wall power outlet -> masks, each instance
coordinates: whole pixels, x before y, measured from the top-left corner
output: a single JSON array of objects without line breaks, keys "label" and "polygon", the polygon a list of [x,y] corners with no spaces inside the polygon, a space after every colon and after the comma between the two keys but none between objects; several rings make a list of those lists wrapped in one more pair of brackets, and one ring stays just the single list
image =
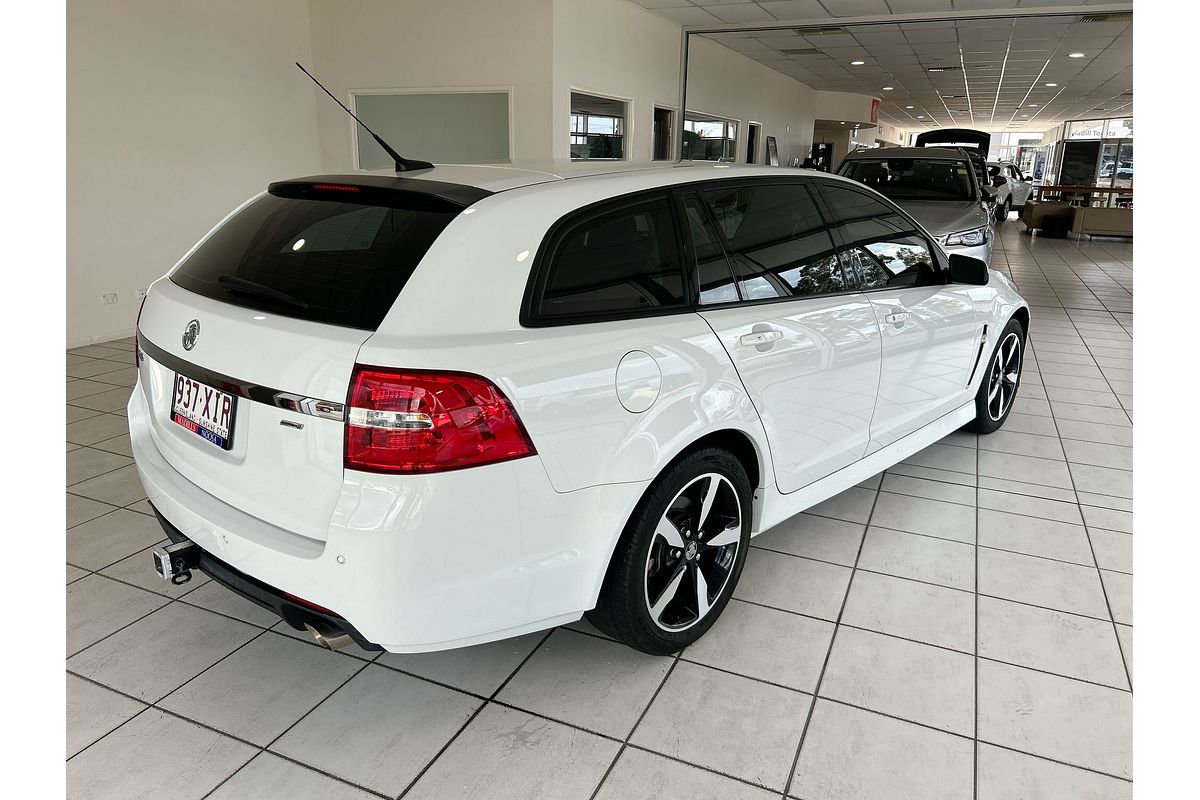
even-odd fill
[{"label": "wall power outlet", "polygon": [[102,304],[114,304],[118,302],[118,294],[114,292],[112,293],[105,293],[101,295],[101,300]]}]

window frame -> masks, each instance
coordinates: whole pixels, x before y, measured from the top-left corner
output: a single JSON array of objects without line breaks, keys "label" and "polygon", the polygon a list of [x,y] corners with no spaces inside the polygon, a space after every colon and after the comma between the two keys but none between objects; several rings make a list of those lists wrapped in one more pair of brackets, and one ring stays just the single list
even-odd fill
[{"label": "window frame", "polygon": [[685,220],[681,228],[687,228],[683,198],[690,193],[699,195],[705,191],[727,187],[749,187],[769,185],[799,186],[807,192],[823,223],[847,287],[837,292],[806,294],[793,294],[764,298],[744,298],[733,263],[728,240],[707,204],[700,197],[700,207],[711,234],[720,244],[739,299],[723,303],[699,304],[699,277],[690,228],[680,233],[685,242],[685,254],[688,260],[687,267],[693,286],[692,302],[696,311],[706,311],[818,299],[852,294],[857,291],[849,286],[848,276],[842,263],[838,242],[831,229],[830,219],[813,186],[812,178],[785,178],[747,179],[743,177],[691,182],[672,187],[677,207],[677,219]]},{"label": "window frame", "polygon": [[[679,210],[671,195],[670,187],[639,191],[604,199],[573,210],[554,222],[544,236],[532,263],[523,296],[518,323],[525,328],[541,328],[659,317],[694,312],[696,292],[690,268],[686,262],[680,226]],[[659,200],[665,202],[672,229],[671,238],[682,278],[683,301],[679,306],[656,307],[623,311],[554,315],[542,314],[539,307],[558,251],[565,239],[583,225],[626,208],[647,204]]]},{"label": "window frame", "polygon": [[[909,222],[912,227],[908,231],[899,232],[896,236],[915,236],[925,242],[934,260],[935,271],[942,279],[942,285],[950,285],[948,265],[948,256],[932,236],[910,215],[889,199],[877,192],[872,192],[866,187],[850,179],[843,181],[836,181],[828,179],[813,179],[818,199],[827,220],[832,220],[834,216],[825,193],[825,187],[837,187],[866,196],[890,209]],[[840,260],[844,253],[858,246],[863,242],[882,241],[877,239],[847,241],[837,225],[830,222],[830,233]],[[874,287],[857,286],[851,290],[865,294],[896,290],[901,287],[888,286]],[[932,287],[939,284],[926,284]],[[902,288],[921,288],[915,286]]]},{"label": "window frame", "polygon": [[[573,86],[568,89],[568,114],[567,123],[568,153],[567,160],[572,163],[581,163],[591,161],[610,163],[627,162],[631,160],[630,149],[632,145],[632,122],[635,113],[634,98],[615,95],[582,89]],[[570,147],[575,143],[571,140],[576,136],[583,136],[585,140],[590,136],[597,136],[620,139],[621,147],[621,156],[617,158],[601,157],[587,157],[577,158],[570,154]],[[572,100],[574,95],[622,103],[623,115],[593,114],[569,110],[576,105]],[[588,134],[587,129],[587,119],[591,116],[614,119],[619,120],[620,133],[608,134]],[[572,129],[572,118],[578,115],[583,116],[583,131],[577,134]]]}]

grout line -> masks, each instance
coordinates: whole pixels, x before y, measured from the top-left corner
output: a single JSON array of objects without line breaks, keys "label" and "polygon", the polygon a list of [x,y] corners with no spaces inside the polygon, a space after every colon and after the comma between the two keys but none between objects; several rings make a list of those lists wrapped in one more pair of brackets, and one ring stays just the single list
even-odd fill
[{"label": "grout line", "polygon": [[[974,551],[973,634],[974,650],[973,669],[974,673],[973,696],[973,747],[972,751],[973,767],[973,800],[978,800],[979,794],[979,718],[980,714],[979,689],[979,609],[980,605],[979,590],[979,539],[980,523],[979,488],[977,483],[975,494],[975,540]],[[978,475],[979,463],[977,454],[976,471]]]},{"label": "grout line", "polygon": [[[979,656],[981,660],[1061,678],[1112,690],[1131,693],[1129,689],[1019,663],[987,656]],[[931,647],[948,652],[963,655],[972,655],[967,651],[945,645],[850,623],[843,621],[841,627],[920,645]],[[814,695],[814,690],[802,689],[689,658],[684,655],[680,660],[685,663],[692,664],[801,694]],[[730,600],[832,625],[833,621],[737,598]],[[1107,621],[1054,609],[1045,608],[1046,611],[1102,622]],[[584,631],[568,629],[575,633],[611,642],[615,641],[604,636]],[[967,595],[972,592],[950,587],[937,587]],[[996,598],[986,595],[980,595],[985,598],[1017,603],[1004,598]],[[865,569],[859,568],[864,574],[878,574]],[[436,679],[424,678],[425,680],[437,683]],[[447,689],[457,687],[446,685]],[[1018,603],[1026,606],[1030,604]]]},{"label": "grout line", "polygon": [[[85,750],[93,746],[138,716],[152,709],[164,714],[199,727],[203,729],[253,748],[258,751],[204,795],[202,799],[209,796],[242,770],[252,761],[265,751],[260,745],[228,732],[156,704],[147,704],[144,700],[91,678],[68,669],[67,673],[77,678],[142,704],[145,707],[136,714],[90,745]],[[271,751],[270,754],[340,782],[377,796],[387,798],[387,796],[321,769],[310,764],[304,763],[284,754]],[[66,760],[69,761],[84,751],[80,751]]]},{"label": "grout line", "polygon": [[[362,663],[341,683],[332,689],[328,694],[292,723],[265,745],[261,745],[251,742],[246,742],[259,750],[255,757],[265,752],[270,752],[274,755],[282,757],[299,764],[301,762],[274,751],[269,751],[270,748],[284,736],[302,722],[319,707],[320,707],[352,680],[364,671],[371,664],[370,660]],[[367,789],[343,778],[322,771],[309,764],[304,764],[304,766],[342,781],[366,790],[378,796],[385,796],[375,790]],[[216,786],[200,800],[208,797],[220,787]],[[271,629],[265,629],[258,635],[261,636],[267,633]],[[225,779],[226,781],[233,777],[238,772],[236,771]],[[341,657],[351,658],[355,658],[347,655]]]},{"label": "grout line", "polygon": [[[849,596],[854,584],[854,579],[869,530],[870,524],[882,492],[881,488],[877,488],[865,525],[866,529],[860,541],[854,564],[846,588],[831,637],[813,693],[813,698],[810,704],[782,794],[780,799],[785,800],[790,792],[806,737],[810,728],[820,692],[821,685],[828,667]],[[878,485],[882,488],[882,477]]]},{"label": "grout line", "polygon": [[[859,523],[852,520],[840,520],[839,518],[819,514],[810,515],[863,526],[853,566],[777,550],[750,542],[753,548],[820,563],[834,565],[846,569],[849,568],[851,570],[849,582],[848,583],[836,621],[832,621],[834,627],[814,692],[804,692],[772,681],[747,676],[736,672],[701,663],[685,657],[686,650],[678,652],[646,706],[642,710],[633,727],[623,741],[614,737],[589,730],[584,727],[495,700],[502,689],[510,682],[525,665],[540,649],[557,629],[550,629],[492,694],[488,699],[449,685],[384,664],[379,665],[420,680],[444,687],[450,690],[469,695],[483,701],[463,725],[442,748],[422,769],[420,772],[410,783],[409,786],[400,794],[400,797],[403,797],[404,795],[408,794],[420,779],[456,740],[489,703],[503,708],[511,708],[531,715],[543,718],[566,726],[621,743],[621,745],[592,794],[593,799],[600,793],[623,753],[628,748],[654,754],[716,775],[720,775],[750,786],[769,789],[768,787],[732,775],[727,775],[705,766],[691,763],[670,755],[663,754],[642,746],[639,746],[629,741],[635,733],[666,684],[678,663],[682,661],[717,671],[813,696],[792,763],[792,768],[783,791],[783,797],[787,797],[795,777],[795,773],[806,737],[811,725],[821,685],[832,655],[832,650],[839,631],[842,626],[853,630],[860,630],[950,651],[952,652],[963,652],[943,645],[937,645],[931,643],[844,623],[842,620],[855,577],[859,570],[869,574],[885,575],[888,577],[927,585],[937,586],[951,591],[969,591],[932,582],[881,572],[858,566],[876,506],[883,491],[885,491],[883,488],[883,475],[881,473],[879,483],[874,487],[875,497],[866,523]],[[1092,553],[1092,566],[1096,569],[1106,601],[1108,620],[1084,615],[1002,597],[979,593],[979,552],[983,548],[1027,556],[1075,566],[1088,566],[1035,554],[1021,553],[1007,549],[988,546],[979,544],[979,518],[982,510],[990,510],[979,507],[979,497],[985,489],[979,485],[979,453],[981,450],[1003,454],[1003,451],[992,451],[985,448],[976,447],[976,469],[974,479],[976,480],[971,488],[975,490],[975,496],[976,496],[976,502],[975,503],[976,533],[975,533],[975,541],[974,541],[976,567],[975,566],[974,609],[975,609],[975,631],[974,630],[975,688],[975,732],[973,737],[974,742],[974,762],[975,762],[975,769],[974,770],[975,795],[978,796],[978,781],[979,781],[979,774],[978,774],[979,737],[978,737],[979,732],[979,708],[978,708],[978,697],[979,697],[979,663],[986,660],[1001,664],[1007,664],[1014,667],[1051,675],[1116,691],[1131,692],[1132,691],[1066,675],[1060,675],[1060,674],[1018,664],[987,658],[979,655],[979,609],[981,596],[1064,614],[1099,620],[1110,623],[1114,630],[1114,636],[1117,638],[1119,651],[1126,671],[1126,678],[1130,680],[1130,686],[1133,686],[1123,647],[1120,646],[1120,638],[1117,633],[1117,624],[1112,611],[1112,604],[1108,597],[1108,588],[1104,584],[1102,573],[1104,571],[1100,569],[1090,534],[1092,529],[1086,523],[1067,522],[1031,514],[1021,514],[1017,512],[1005,512],[1028,518],[1045,519],[1053,522],[1062,522],[1063,524],[1082,525],[1088,538],[1089,547]],[[329,698],[365,669],[371,663],[376,663],[374,659],[366,661],[344,682],[336,688],[320,702],[266,746],[261,747],[220,730],[158,706],[157,703],[165,699],[226,659],[242,648],[257,640],[268,631],[278,635],[287,635],[274,630],[274,626],[267,628],[255,623],[246,623],[246,621],[196,604],[183,598],[200,588],[200,586],[194,587],[179,598],[161,595],[153,591],[150,592],[161,598],[166,598],[167,602],[68,657],[69,659],[156,612],[169,606],[176,602],[195,608],[195,607],[244,624],[249,624],[260,629],[257,633],[244,643],[235,649],[204,669],[154,703],[146,705],[144,701],[73,672],[69,669],[66,672],[98,686],[103,686],[108,689],[143,704],[144,707],[127,720],[96,741],[98,742],[110,735],[131,720],[138,717],[149,708],[155,708],[162,712],[197,725],[224,736],[229,736],[231,738],[255,747],[259,750],[251,758],[240,767],[235,770],[204,796],[207,797],[235,775],[239,774],[244,768],[265,752],[270,752],[274,755],[297,765],[318,772],[319,774],[325,775],[341,783],[353,786],[380,797],[388,796],[346,780],[322,771],[313,766],[268,749],[272,746],[317,708],[320,707],[322,704],[324,704]],[[1084,336],[1071,311],[1079,311],[1081,307],[1062,305],[1057,290],[1063,286],[1061,282],[1051,283],[1046,276],[1046,269],[1051,269],[1057,275],[1062,270],[1070,271],[1080,281],[1080,285],[1092,295],[1104,307],[1090,312],[1095,314],[1106,314],[1111,318],[1117,321],[1117,324],[1122,330],[1125,326],[1120,324],[1119,319],[1117,318],[1118,313],[1128,315],[1128,312],[1111,312],[1097,294],[1097,296],[1088,283],[1079,276],[1079,272],[1075,267],[1080,265],[1060,260],[1061,262],[1045,266],[1034,258],[1034,265],[1018,265],[1023,275],[1027,270],[1038,270],[1046,280],[1046,290],[1054,295],[1060,301],[1061,316],[1057,307],[1051,319],[1063,320],[1071,325],[1087,353],[1087,356],[1091,358],[1093,365],[1099,370],[1111,392],[1114,396],[1120,397],[1112,387],[1111,382],[1092,351],[1093,345],[1089,344],[1088,338]],[[1098,506],[1080,501],[1078,491],[1075,489],[1072,466],[1092,466],[1129,472],[1129,470],[1122,470],[1121,468],[1104,465],[1084,465],[1083,463],[1073,464],[1073,462],[1058,459],[1047,459],[1039,456],[1027,456],[1020,453],[1005,454],[1051,461],[1056,463],[1066,463],[1072,482],[1072,491],[1076,499],[1074,503],[1038,495],[1027,495],[1021,492],[1012,492],[1004,489],[986,489],[1001,494],[1009,494],[1017,497],[1027,497],[1052,502],[1064,503],[1068,505],[1074,505],[1080,512],[1082,518],[1082,507],[1108,508],[1107,506]],[[1040,759],[1128,782],[1131,779],[1063,761],[989,742],[988,745]],[[829,698],[823,698],[826,701],[942,732],[968,738],[943,729]],[[781,608],[733,597],[739,602],[774,609],[786,613],[830,623],[830,620]],[[103,575],[100,570],[90,570],[82,568],[86,574],[69,581],[68,586],[86,577],[92,573],[143,591],[147,590],[135,584],[133,584],[115,577],[108,576],[108,575]],[[113,507],[99,516],[71,527],[76,527],[109,515],[114,511],[118,510],[118,508],[133,510],[132,507],[143,500],[137,500],[125,506],[116,506],[108,502],[96,500],[94,498],[84,498]],[[939,484],[947,484],[947,485],[954,485],[954,486],[966,486],[948,481],[942,481],[935,478],[926,478],[926,477],[919,477],[919,476],[912,476],[912,475],[901,475],[900,473],[889,473],[912,480],[928,480],[930,483],[939,483]],[[970,507],[963,503],[938,498],[923,497],[922,495],[908,494],[903,492],[888,491],[889,493]],[[1048,400],[1045,401],[1051,413],[1048,415],[1055,426],[1061,448],[1064,438],[1058,428],[1057,418],[1054,416],[1054,403]],[[117,438],[123,434],[90,445],[78,445],[78,449],[92,449],[100,452],[110,453],[98,446]],[[123,469],[123,466],[69,485],[67,494],[76,494],[69,491],[69,488]],[[896,531],[940,540],[962,543],[961,541],[912,531]],[[609,641],[612,639],[582,630],[575,630],[575,629],[566,629],[582,635],[591,636]],[[112,564],[106,565],[105,567],[102,567],[101,569],[107,569],[128,558],[131,558],[143,552],[145,549],[127,555]],[[108,414],[112,416],[122,416],[111,411],[99,411],[95,409],[85,409],[96,414]],[[1096,492],[1087,492],[1098,497],[1111,497],[1120,500],[1128,499]],[[1112,349],[1107,344],[1095,343],[1094,346],[1101,350]],[[110,372],[129,366],[114,360],[111,362],[118,365]],[[89,378],[81,378],[80,380],[92,380],[95,383],[103,383],[97,379],[99,376],[90,376]],[[922,467],[921,465],[912,465],[927,470],[946,471],[933,467]],[[967,446],[955,443],[946,443],[963,449],[969,449]],[[1091,263],[1108,275],[1108,271],[1095,262]],[[315,644],[295,637],[287,637],[315,646]],[[1130,417],[1129,412],[1122,405],[1117,407]],[[80,754],[97,742],[90,744],[74,755]],[[108,359],[95,359],[93,356],[78,356],[82,358],[90,358],[94,360],[108,360]],[[1048,333],[1047,336],[1057,336],[1060,335],[1058,331],[1053,332],[1053,333]],[[1070,245],[1086,257],[1081,248]],[[1114,340],[1101,340],[1102,341],[1124,342],[1122,339],[1114,339]],[[1008,274],[1012,274],[1012,265],[1009,265]],[[1105,356],[1105,358],[1117,358],[1116,356]],[[350,657],[351,658],[357,657],[344,654],[344,657]],[[996,480],[1009,480],[1004,478],[996,478]],[[1033,249],[1026,247],[1031,254]],[[77,399],[84,399],[92,394]],[[1087,267],[1080,267],[1085,270],[1090,269]],[[1052,252],[1060,248],[1053,248]],[[113,384],[114,388],[121,388]],[[75,408],[84,408],[79,406],[74,406]],[[83,498],[83,495],[74,495]],[[1128,427],[1122,425],[1115,427]],[[1119,570],[1113,570],[1113,572],[1120,572]],[[90,420],[97,417],[89,417]],[[893,530],[892,528],[886,528],[888,530]],[[1068,335],[1065,332],[1061,335]],[[1065,252],[1066,248],[1061,248]],[[1113,510],[1123,510],[1123,509],[1113,509]],[[875,526],[881,528],[885,526]],[[1057,351],[1048,351],[1048,352],[1057,352]],[[1130,335],[1130,340],[1132,339],[1132,336]],[[68,401],[68,405],[72,404]],[[1129,573],[1121,573],[1121,574],[1129,574]],[[1040,434],[1033,434],[1033,435],[1040,435]],[[1064,455],[1065,455],[1065,448],[1064,448]],[[1064,363],[1070,363],[1070,362],[1064,362]],[[983,476],[983,477],[989,477],[989,476]],[[994,509],[994,510],[1000,510],[1000,509]],[[378,658],[378,655],[376,655],[376,658]],[[136,512],[135,513],[141,513],[141,512]]]},{"label": "grout line", "polygon": [[[397,800],[408,794],[428,771],[489,704],[501,705],[495,700],[497,696],[540,649],[553,634],[556,629],[550,629],[490,695],[480,704],[464,723],[446,742],[440,749],[397,796]],[[420,676],[412,676],[420,679]]]},{"label": "grout line", "polygon": [[686,650],[686,646],[677,652],[659,684],[626,736],[612,761],[602,776],[595,789],[589,797],[589,800],[595,800],[624,752],[629,746],[630,740],[656,700],[676,667],[680,662],[683,654]]},{"label": "grout line", "polygon": [[[1083,508],[1078,499],[1078,493],[1070,461],[1067,465],[1069,479],[1072,483],[1072,490],[1075,494],[1076,502],[1080,513],[1096,573],[1109,615],[1109,621],[1112,626],[1113,634],[1131,692],[1132,692],[1132,677],[1120,638],[1108,589],[1104,581],[1102,572],[1099,565],[1089,527],[1083,514]],[[1062,437],[1058,427],[1057,417],[1053,412],[1053,405],[1051,405],[1051,418],[1061,443]],[[1095,366],[1099,369],[1099,364],[1086,341],[1084,345]],[[1117,395],[1108,378],[1101,368],[1101,374],[1113,395]],[[1073,319],[1068,314],[1068,319],[1078,335],[1079,331]],[[1122,409],[1132,424],[1132,418],[1122,405]]]}]

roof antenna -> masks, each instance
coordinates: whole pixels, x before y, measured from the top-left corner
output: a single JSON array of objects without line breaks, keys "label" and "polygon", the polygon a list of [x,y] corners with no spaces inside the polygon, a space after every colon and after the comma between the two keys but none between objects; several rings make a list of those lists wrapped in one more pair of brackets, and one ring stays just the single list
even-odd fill
[{"label": "roof antenna", "polygon": [[304,68],[299,62],[295,62],[297,67],[351,116],[362,128],[367,131],[386,153],[394,159],[396,173],[418,170],[429,169],[435,167],[432,163],[420,160],[406,159],[399,154],[378,135],[372,130],[345,105]]}]

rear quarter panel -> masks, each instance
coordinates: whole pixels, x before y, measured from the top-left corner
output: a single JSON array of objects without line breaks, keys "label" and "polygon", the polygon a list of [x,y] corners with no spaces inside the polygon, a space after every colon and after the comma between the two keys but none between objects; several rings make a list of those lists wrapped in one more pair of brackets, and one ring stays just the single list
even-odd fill
[{"label": "rear quarter panel", "polygon": [[[531,268],[550,226],[565,214],[586,204],[625,193],[628,180],[590,180],[515,190],[484,199],[453,221],[423,260],[379,330],[361,347],[359,363],[410,368],[456,370],[479,374],[494,381],[513,402],[540,455],[555,489],[564,492],[597,485],[650,480],[674,456],[705,433],[720,429],[738,429],[748,435],[760,454],[761,474],[771,475],[762,424],[719,340],[700,316],[690,311],[652,318],[535,328],[521,327],[520,310]],[[628,411],[617,397],[617,366],[632,350],[649,354],[662,378],[654,404],[639,413]]]}]

